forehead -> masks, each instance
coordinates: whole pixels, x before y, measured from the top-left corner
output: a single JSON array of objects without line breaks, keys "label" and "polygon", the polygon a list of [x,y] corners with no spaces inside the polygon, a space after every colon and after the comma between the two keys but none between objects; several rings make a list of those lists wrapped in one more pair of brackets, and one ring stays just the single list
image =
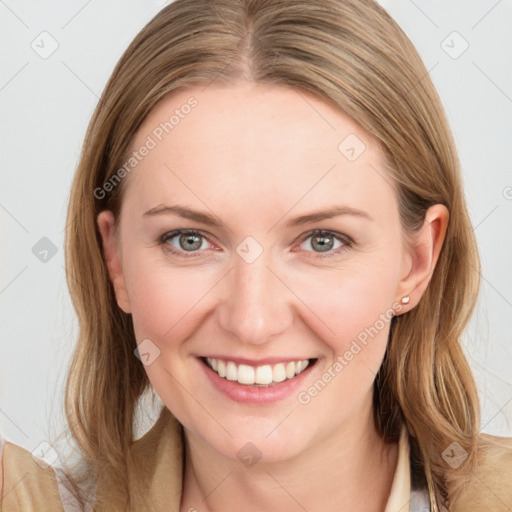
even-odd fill
[{"label": "forehead", "polygon": [[394,199],[394,192],[382,166],[385,160],[376,142],[350,118],[321,100],[305,92],[282,86],[263,86],[259,84],[243,84],[229,87],[209,86],[194,87],[173,92],[155,106],[139,129],[132,150],[138,150],[145,145],[150,147],[129,177],[126,197],[146,209],[175,200],[183,203],[184,195],[196,206],[201,198],[226,211],[241,195],[245,196],[247,208],[275,208],[277,203],[290,207],[300,200],[303,208],[320,204],[353,201],[364,207],[379,207],[371,197],[377,194],[386,202]]}]

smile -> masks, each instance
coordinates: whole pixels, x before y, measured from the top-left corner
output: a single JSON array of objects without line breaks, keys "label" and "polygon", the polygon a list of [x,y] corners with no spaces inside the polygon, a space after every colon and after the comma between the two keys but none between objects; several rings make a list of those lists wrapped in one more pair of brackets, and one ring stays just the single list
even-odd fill
[{"label": "smile", "polygon": [[245,364],[236,364],[235,362],[207,357],[208,358],[201,358],[218,376],[230,381],[235,381],[242,385],[266,387],[274,385],[291,379],[303,372],[314,360],[307,359],[274,364],[272,365],[268,364],[259,366],[253,366]]}]

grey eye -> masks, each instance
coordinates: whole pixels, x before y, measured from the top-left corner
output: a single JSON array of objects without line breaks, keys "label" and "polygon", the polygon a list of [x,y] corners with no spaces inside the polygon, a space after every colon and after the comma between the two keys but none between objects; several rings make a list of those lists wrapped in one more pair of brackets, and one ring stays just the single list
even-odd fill
[{"label": "grey eye", "polygon": [[[328,252],[334,249],[337,249],[345,245],[340,239],[332,234],[328,233],[313,233],[304,240],[301,245],[306,244],[306,246],[300,248],[307,250],[313,250],[313,252]],[[335,246],[335,241],[339,244],[336,248]]]},{"label": "grey eye", "polygon": [[188,232],[180,232],[176,233],[171,233],[165,236],[165,243],[167,243],[173,247],[179,250],[187,252],[194,252],[206,248],[201,246],[204,244],[202,243],[207,242],[206,238],[202,235],[198,233]]}]

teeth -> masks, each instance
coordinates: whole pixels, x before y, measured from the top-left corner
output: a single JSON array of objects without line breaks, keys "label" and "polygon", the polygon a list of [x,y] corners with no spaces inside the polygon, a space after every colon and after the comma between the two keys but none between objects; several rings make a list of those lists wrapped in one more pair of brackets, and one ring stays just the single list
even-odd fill
[{"label": "teeth", "polygon": [[269,365],[263,365],[265,366],[260,366],[256,368],[255,375],[255,384],[271,384],[273,377],[272,367]]},{"label": "teeth", "polygon": [[275,365],[273,369],[273,381],[276,382],[281,382],[287,379],[285,367],[283,363],[278,363],[280,364]]},{"label": "teeth", "polygon": [[232,362],[228,362],[226,366],[226,378],[229,380],[234,381],[238,379],[237,373],[237,366]]},{"label": "teeth", "polygon": [[231,381],[236,381],[241,384],[248,385],[261,385],[263,386],[281,382],[290,379],[299,374],[306,369],[309,364],[309,359],[286,363],[280,363],[273,365],[265,365],[254,367],[243,364],[238,365],[231,361],[225,361],[220,359],[206,358],[208,364],[219,376]]},{"label": "teeth", "polygon": [[295,362],[288,362],[286,366],[286,377],[289,379],[295,376]]},{"label": "teeth", "polygon": [[238,382],[242,384],[251,385],[255,384],[255,372],[253,367],[246,365],[242,364],[238,366]]}]

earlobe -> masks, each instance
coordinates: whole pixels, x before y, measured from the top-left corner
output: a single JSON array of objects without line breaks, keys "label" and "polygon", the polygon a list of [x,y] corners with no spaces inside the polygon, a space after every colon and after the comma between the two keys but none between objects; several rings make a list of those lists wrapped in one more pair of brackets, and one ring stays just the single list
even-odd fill
[{"label": "earlobe", "polygon": [[445,237],[449,218],[448,209],[443,205],[437,204],[430,207],[425,214],[425,219],[422,227],[415,235],[408,251],[409,271],[407,275],[400,283],[397,292],[396,302],[400,304],[399,310],[402,314],[415,307],[420,300],[429,283],[438,260]]},{"label": "earlobe", "polygon": [[131,309],[122,268],[118,245],[115,237],[116,229],[114,214],[108,210],[104,210],[97,217],[97,221],[102,240],[103,252],[104,258],[110,279],[113,285],[118,305],[126,314],[131,313]]}]

